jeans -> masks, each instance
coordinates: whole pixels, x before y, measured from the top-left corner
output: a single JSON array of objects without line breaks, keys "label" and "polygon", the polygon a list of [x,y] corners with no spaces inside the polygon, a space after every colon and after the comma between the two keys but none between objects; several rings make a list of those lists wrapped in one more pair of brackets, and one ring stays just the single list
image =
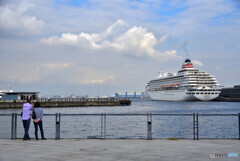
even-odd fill
[{"label": "jeans", "polygon": [[27,119],[29,120],[22,120],[24,129],[24,135],[23,139],[30,139],[29,134],[28,135],[30,124],[31,118]]},{"label": "jeans", "polygon": [[41,133],[42,140],[44,138],[43,125],[41,119],[38,123],[32,122],[34,123],[35,131],[35,138],[38,139],[38,126],[39,126]]}]

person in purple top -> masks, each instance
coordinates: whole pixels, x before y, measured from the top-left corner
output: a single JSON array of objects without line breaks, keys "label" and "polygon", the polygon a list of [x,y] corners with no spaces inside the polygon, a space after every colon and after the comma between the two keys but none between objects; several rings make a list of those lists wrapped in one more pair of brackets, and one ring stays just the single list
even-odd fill
[{"label": "person in purple top", "polygon": [[30,113],[33,109],[32,105],[31,104],[31,99],[28,98],[27,101],[27,103],[24,103],[23,106],[22,119],[24,130],[24,135],[23,140],[29,140],[30,138],[28,133],[30,125],[31,118]]}]

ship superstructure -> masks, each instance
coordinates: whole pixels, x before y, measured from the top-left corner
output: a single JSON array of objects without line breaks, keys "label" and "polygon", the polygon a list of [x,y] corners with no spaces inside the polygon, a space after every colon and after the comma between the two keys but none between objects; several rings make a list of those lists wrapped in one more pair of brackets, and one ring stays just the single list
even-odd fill
[{"label": "ship superstructure", "polygon": [[221,90],[220,85],[214,77],[210,74],[203,71],[199,71],[198,69],[194,68],[192,63],[191,63],[190,59],[186,59],[183,65],[182,64],[182,68],[177,74],[171,73],[167,73],[161,74],[161,72],[157,78],[150,81],[146,84],[146,91],[151,98],[151,99],[156,100],[165,100],[176,101],[187,100],[194,101],[198,100],[207,101],[211,100],[219,96]]}]

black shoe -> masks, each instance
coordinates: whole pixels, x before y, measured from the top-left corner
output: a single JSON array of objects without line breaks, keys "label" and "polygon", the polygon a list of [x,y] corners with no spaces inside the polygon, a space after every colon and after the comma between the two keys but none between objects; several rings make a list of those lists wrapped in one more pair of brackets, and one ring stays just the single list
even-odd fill
[{"label": "black shoe", "polygon": [[39,140],[37,137],[36,140]]},{"label": "black shoe", "polygon": [[48,140],[46,138],[42,138],[42,140]]},{"label": "black shoe", "polygon": [[25,138],[23,138],[23,140],[28,140]]},{"label": "black shoe", "polygon": [[31,138],[27,138],[27,140],[31,140]]}]

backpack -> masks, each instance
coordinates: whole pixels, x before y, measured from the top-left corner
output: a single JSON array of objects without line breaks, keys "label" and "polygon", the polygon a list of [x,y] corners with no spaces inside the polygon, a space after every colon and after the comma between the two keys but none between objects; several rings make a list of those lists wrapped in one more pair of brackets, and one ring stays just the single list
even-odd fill
[{"label": "backpack", "polygon": [[34,119],[36,119],[36,114],[34,108],[32,114],[32,119],[36,120]]}]

